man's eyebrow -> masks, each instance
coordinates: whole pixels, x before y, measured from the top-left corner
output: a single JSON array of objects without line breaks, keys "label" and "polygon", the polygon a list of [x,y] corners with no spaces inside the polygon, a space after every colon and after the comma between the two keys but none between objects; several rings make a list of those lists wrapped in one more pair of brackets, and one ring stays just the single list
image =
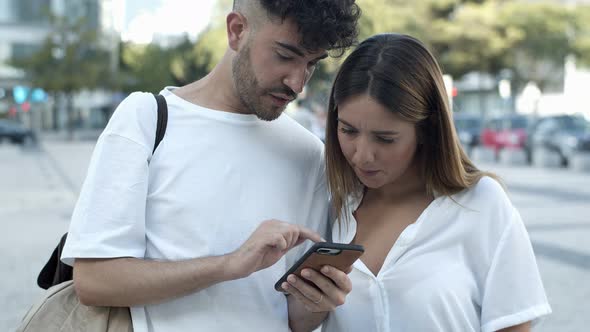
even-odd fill
[{"label": "man's eyebrow", "polygon": [[[301,49],[293,45],[277,41],[275,43],[279,46],[288,50],[292,52],[301,57],[305,57],[305,52]],[[315,59],[319,61],[328,57],[328,53],[325,53]]]},{"label": "man's eyebrow", "polygon": [[326,57],[328,57],[328,53],[325,53],[315,59],[317,60],[318,61],[328,58]]},{"label": "man's eyebrow", "polygon": [[277,41],[275,43],[281,47],[286,49],[292,52],[301,57],[305,56],[304,55],[304,52],[299,48],[295,46]]}]

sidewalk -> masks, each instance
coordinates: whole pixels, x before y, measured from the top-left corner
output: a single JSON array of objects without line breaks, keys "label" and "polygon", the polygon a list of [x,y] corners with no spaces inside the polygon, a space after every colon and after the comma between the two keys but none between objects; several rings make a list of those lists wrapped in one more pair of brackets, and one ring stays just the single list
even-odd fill
[{"label": "sidewalk", "polygon": [[96,141],[94,140],[78,140],[70,141],[61,139],[54,137],[42,139],[39,148],[44,151],[46,157],[53,166],[53,167],[69,190],[77,197],[80,189],[86,176],[87,170]]},{"label": "sidewalk", "polygon": [[95,142],[100,135],[104,129],[76,129],[72,134],[73,136],[71,141],[69,140],[67,131],[64,130],[60,131],[45,131],[38,133],[39,141],[42,142],[51,142],[55,141],[70,142],[91,141]]}]

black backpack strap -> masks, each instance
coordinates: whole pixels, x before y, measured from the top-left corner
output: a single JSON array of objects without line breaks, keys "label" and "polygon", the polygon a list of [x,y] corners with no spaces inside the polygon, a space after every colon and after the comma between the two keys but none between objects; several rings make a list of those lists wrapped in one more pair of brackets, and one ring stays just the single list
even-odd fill
[{"label": "black backpack strap", "polygon": [[168,114],[167,101],[166,103],[165,97],[159,94],[153,94],[157,102],[157,124],[154,147],[152,154],[153,154],[158,146],[162,140],[165,134],[167,126]]}]

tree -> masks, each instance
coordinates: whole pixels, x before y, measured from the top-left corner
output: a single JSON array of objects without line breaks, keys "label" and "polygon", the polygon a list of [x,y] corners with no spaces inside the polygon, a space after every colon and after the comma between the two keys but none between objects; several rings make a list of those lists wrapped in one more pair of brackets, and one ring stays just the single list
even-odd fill
[{"label": "tree", "polygon": [[511,69],[514,74],[514,81],[518,87],[529,81],[535,81],[542,92],[550,84],[559,84],[561,75],[556,74],[563,70],[564,61],[567,56],[574,53],[574,43],[570,36],[576,27],[572,24],[574,17],[574,11],[558,3],[535,3],[515,1],[505,3],[501,6],[498,17],[500,25],[512,29],[516,37],[507,56],[507,67]]},{"label": "tree", "polygon": [[590,6],[586,5],[587,6],[580,6],[575,10],[573,22],[573,31],[571,35],[573,42],[573,55],[575,55],[579,63],[583,65],[590,66],[590,25],[587,23],[590,22]]},{"label": "tree", "polygon": [[141,44],[124,43],[122,48],[121,57],[121,69],[124,77],[121,87],[124,92],[129,93],[135,91],[159,92],[163,86],[169,85],[174,80],[170,69],[171,57],[170,51],[165,49],[154,43],[145,45]]},{"label": "tree", "polygon": [[186,36],[177,46],[170,50],[171,54],[171,59],[170,68],[175,85],[180,86],[188,84],[205,76],[209,71],[211,60],[211,53],[205,50],[198,50],[196,45]]},{"label": "tree", "polygon": [[11,64],[23,70],[28,78],[34,86],[41,87],[56,98],[61,92],[65,96],[66,102],[67,125],[68,137],[72,138],[76,118],[73,106],[73,97],[75,93],[85,89],[91,89],[101,87],[108,88],[116,84],[115,74],[110,71],[108,52],[100,48],[97,32],[88,28],[84,18],[72,19],[50,15],[50,22],[53,30],[44,40],[38,51],[28,58],[11,60]]}]

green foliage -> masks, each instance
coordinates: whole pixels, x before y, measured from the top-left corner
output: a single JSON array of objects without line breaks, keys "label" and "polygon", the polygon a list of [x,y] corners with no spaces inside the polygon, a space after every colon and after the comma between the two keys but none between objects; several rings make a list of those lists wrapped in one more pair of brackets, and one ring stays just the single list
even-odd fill
[{"label": "green foliage", "polygon": [[10,64],[24,71],[28,80],[34,86],[43,88],[50,94],[56,96],[60,93],[64,93],[66,104],[68,137],[72,139],[76,113],[73,107],[73,94],[84,89],[107,88],[114,88],[119,82],[111,62],[110,54],[100,46],[100,41],[96,31],[89,27],[84,17],[77,18],[61,17],[48,15],[50,24],[53,30],[44,40],[40,48],[31,57],[11,59]]},{"label": "green foliage", "polygon": [[571,24],[572,14],[569,10],[561,5],[553,3],[533,3],[512,2],[504,4],[499,13],[499,23],[503,26],[509,27],[513,30],[516,37],[506,58],[508,67],[512,68],[515,75],[515,80],[521,83],[528,81],[535,81],[541,89],[555,77],[556,69],[562,68],[566,56],[572,53],[572,44],[568,35],[572,28]]},{"label": "green foliage", "polygon": [[33,85],[41,87],[50,92],[59,92],[72,93],[85,88],[110,87],[116,82],[111,73],[108,52],[99,47],[98,37],[95,31],[88,29],[83,18],[75,20],[69,20],[65,18],[52,16],[51,21],[54,30],[46,37],[38,51],[28,58],[11,59],[10,63],[15,67],[23,69]]},{"label": "green foliage", "polygon": [[[209,28],[202,32],[193,50],[193,56],[199,67],[206,69],[207,72],[211,71],[215,65],[217,63],[221,60],[227,48],[228,43],[227,40],[225,24],[216,23],[209,26]],[[220,21],[224,23],[226,21]]]},{"label": "green foliage", "polygon": [[[508,68],[517,81],[535,80],[541,87],[554,69],[560,67],[567,55],[574,54],[581,63],[590,64],[590,6],[578,6],[573,9],[556,2],[534,2],[522,0],[426,0],[416,1],[394,0],[356,0],[363,13],[359,23],[361,40],[377,33],[395,32],[413,35],[423,41],[435,54],[444,72],[458,78],[471,71],[488,72],[494,76]],[[121,45],[120,76],[114,76],[107,68],[107,56],[97,46],[96,36],[90,31],[84,31],[82,22],[69,22],[54,18],[55,31],[33,58],[13,62],[28,73],[35,85],[43,86],[50,91],[73,91],[100,86],[113,86],[116,82],[125,91],[158,91],[165,85],[184,85],[205,76],[222,59],[227,47],[225,16],[231,9],[232,0],[219,0],[212,16],[210,26],[193,41],[186,37],[173,47],[165,49],[157,45],[135,45],[127,43]],[[327,96],[335,73],[344,57],[323,61],[314,74],[307,93]]]},{"label": "green foliage", "polygon": [[170,52],[155,44],[142,45],[138,45],[130,43],[125,43],[122,50],[121,61],[125,79],[122,85],[123,90],[127,92],[138,91],[155,92],[159,92],[163,86],[169,85],[172,81],[172,74],[170,68],[171,56]]},{"label": "green foliage", "polygon": [[458,78],[471,71],[479,71],[497,75],[506,68],[516,75],[515,79],[523,81],[533,80],[543,86],[544,82],[556,76],[551,72],[563,65],[564,59],[568,54],[575,54],[582,63],[590,63],[590,12],[587,6],[578,6],[574,9],[556,2],[535,2],[520,0],[505,1],[493,0],[466,1],[462,0],[428,0],[411,2],[398,0],[357,0],[364,12],[361,21],[361,38],[380,32],[398,32],[412,35],[423,41],[433,52],[439,61],[444,72]]},{"label": "green foliage", "polygon": [[574,30],[571,35],[573,40],[573,53],[578,59],[579,63],[590,67],[590,5],[577,7],[576,9],[573,21]]}]

